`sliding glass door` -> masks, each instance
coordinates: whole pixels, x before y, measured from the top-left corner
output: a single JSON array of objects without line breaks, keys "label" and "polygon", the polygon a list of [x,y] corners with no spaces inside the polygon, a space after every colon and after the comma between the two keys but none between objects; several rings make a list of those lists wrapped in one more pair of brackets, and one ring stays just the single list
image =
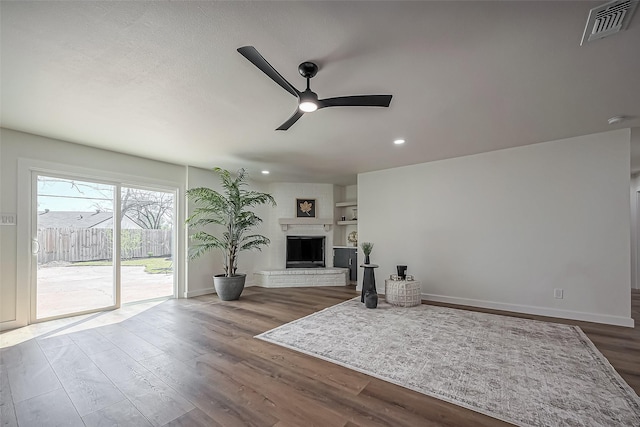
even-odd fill
[{"label": "sliding glass door", "polygon": [[116,290],[114,261],[114,214],[116,187],[110,184],[45,175],[35,174],[37,190],[36,197],[36,234],[33,241],[34,255],[36,259],[35,316],[38,320],[116,307]]},{"label": "sliding glass door", "polygon": [[32,238],[32,322],[115,308],[127,303],[175,296],[174,266],[173,262],[175,193],[148,188],[128,186],[106,182],[33,172],[34,199]]},{"label": "sliding glass door", "polygon": [[149,190],[141,188],[121,187],[121,236],[120,243],[122,304],[127,303],[174,296],[173,240],[174,230],[173,224],[174,212],[174,194],[170,192]]}]

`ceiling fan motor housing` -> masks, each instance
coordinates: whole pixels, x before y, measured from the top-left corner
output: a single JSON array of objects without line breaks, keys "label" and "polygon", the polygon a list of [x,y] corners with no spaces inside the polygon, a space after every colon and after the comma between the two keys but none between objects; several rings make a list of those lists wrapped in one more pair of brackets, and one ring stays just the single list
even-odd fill
[{"label": "ceiling fan motor housing", "polygon": [[312,78],[316,75],[319,68],[318,67],[315,63],[311,62],[304,62],[299,65],[298,69],[300,74],[305,78]]}]

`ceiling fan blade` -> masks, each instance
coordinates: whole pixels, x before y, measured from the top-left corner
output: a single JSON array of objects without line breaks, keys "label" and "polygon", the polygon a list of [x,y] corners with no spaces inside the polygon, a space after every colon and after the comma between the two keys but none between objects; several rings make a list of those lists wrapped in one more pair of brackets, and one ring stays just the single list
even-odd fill
[{"label": "ceiling fan blade", "polygon": [[245,46],[237,49],[237,51],[247,59],[279,85],[293,95],[299,98],[299,91],[296,89],[274,69],[258,51],[252,46]]},{"label": "ceiling fan blade", "polygon": [[360,95],[358,96],[347,96],[323,99],[318,101],[318,108],[342,106],[361,106],[384,107],[389,107],[393,95]]},{"label": "ceiling fan blade", "polygon": [[292,116],[285,122],[279,127],[275,130],[288,130],[295,122],[301,118],[304,113],[298,109],[296,109],[296,110]]}]

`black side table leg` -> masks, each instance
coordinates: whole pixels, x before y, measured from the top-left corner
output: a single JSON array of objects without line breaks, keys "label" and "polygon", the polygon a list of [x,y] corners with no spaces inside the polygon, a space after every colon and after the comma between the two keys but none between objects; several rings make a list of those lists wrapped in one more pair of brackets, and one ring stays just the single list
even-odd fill
[{"label": "black side table leg", "polygon": [[364,302],[364,297],[367,291],[375,291],[375,281],[374,272],[373,268],[365,267],[364,272],[362,291],[361,302]]},{"label": "black side table leg", "polygon": [[379,266],[375,264],[364,264],[360,266],[364,268],[364,272],[362,285],[361,302],[365,303],[365,295],[369,290],[376,294],[375,278],[374,273],[374,269]]}]

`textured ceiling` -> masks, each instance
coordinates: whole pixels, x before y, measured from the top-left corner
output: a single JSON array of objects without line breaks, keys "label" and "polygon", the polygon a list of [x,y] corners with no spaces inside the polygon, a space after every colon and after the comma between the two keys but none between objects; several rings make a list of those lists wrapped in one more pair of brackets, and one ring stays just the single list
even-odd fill
[{"label": "textured ceiling", "polygon": [[[272,170],[268,180],[353,183],[357,173],[640,125],[640,18],[637,13],[626,32],[579,47],[589,9],[603,2],[550,1],[542,2],[362,2],[1,2],[1,123],[3,127],[165,161],[209,168],[246,166],[257,179],[261,169]],[[361,94],[394,94],[390,108],[330,108],[306,115],[287,132],[274,130],[294,112],[297,101],[236,52],[238,46],[253,45],[292,85],[304,90],[304,81],[297,72],[298,63],[312,59],[321,67],[310,86],[321,98]],[[610,127],[607,118],[623,114],[633,119]],[[408,141],[404,146],[394,146],[391,141],[400,136]]]}]

